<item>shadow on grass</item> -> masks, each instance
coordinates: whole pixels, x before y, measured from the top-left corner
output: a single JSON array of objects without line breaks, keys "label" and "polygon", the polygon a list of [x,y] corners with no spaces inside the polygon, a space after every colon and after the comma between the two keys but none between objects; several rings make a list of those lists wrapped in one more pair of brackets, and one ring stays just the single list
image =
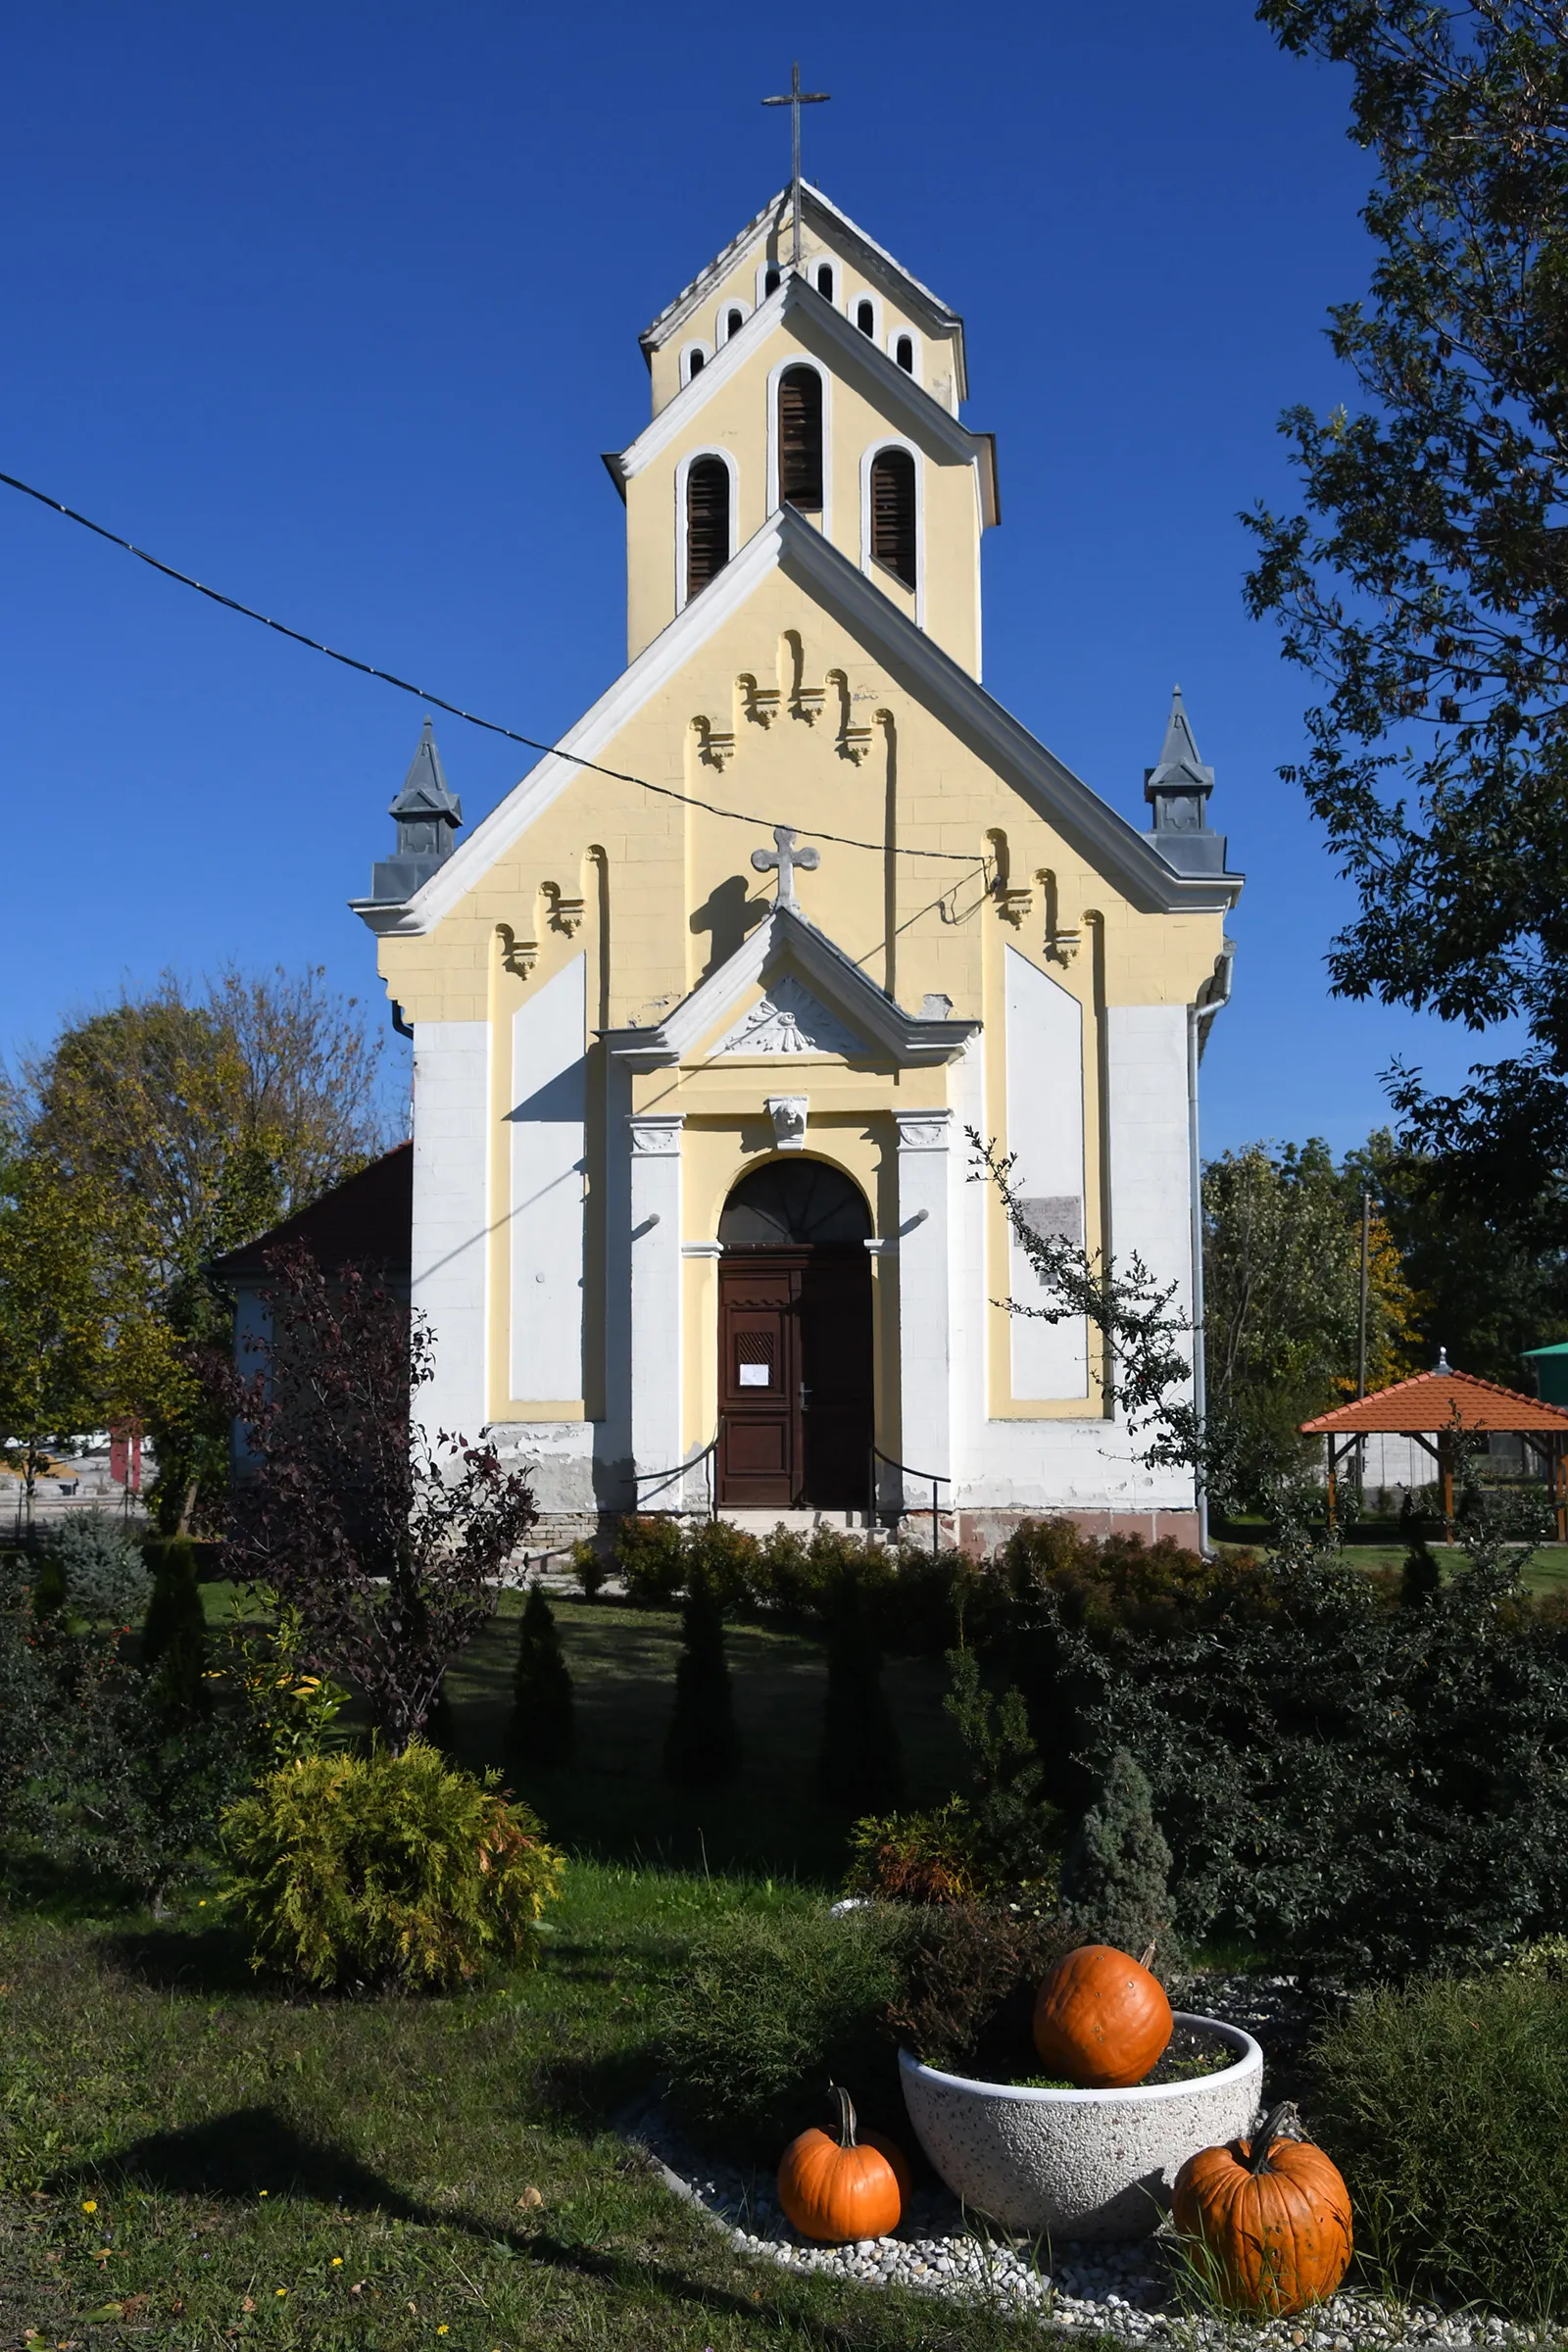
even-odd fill
[{"label": "shadow on grass", "polygon": [[122,1930],[101,1936],[96,1942],[98,1956],[111,1974],[153,1988],[209,1994],[266,1990],[276,1998],[278,1981],[262,1979],[249,1965],[249,1947],[237,1930],[220,1927],[198,1929],[172,1926]]},{"label": "shadow on grass", "polygon": [[[245,2107],[184,2129],[148,2134],[104,2157],[58,2172],[42,2184],[48,2194],[68,2194],[115,2179],[147,2191],[254,2205],[264,2189],[273,2198],[286,2193],[353,2214],[380,2213],[418,2227],[467,2236],[497,2252],[632,2295],[654,2290],[673,2303],[756,2321],[760,2316],[758,2296],[716,2284],[638,2254],[577,2243],[547,2231],[529,2232],[495,2225],[459,2210],[436,2210],[399,2191],[391,2181],[334,2143],[310,2139],[271,2106]],[[855,2318],[829,2321],[804,2308],[794,2281],[778,2280],[769,2299],[808,2340],[834,2352],[901,2339],[883,2331],[881,2313],[868,2328]],[[959,2343],[957,2331],[925,2342]]]}]

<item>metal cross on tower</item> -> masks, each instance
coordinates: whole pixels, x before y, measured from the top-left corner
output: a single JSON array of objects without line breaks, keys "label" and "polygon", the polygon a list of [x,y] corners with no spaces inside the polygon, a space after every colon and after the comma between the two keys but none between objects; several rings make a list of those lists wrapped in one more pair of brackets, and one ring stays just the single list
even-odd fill
[{"label": "metal cross on tower", "polygon": [[782,825],[773,827],[774,851],[758,849],[752,853],[752,866],[760,873],[777,868],[778,878],[776,905],[795,912],[800,911],[794,886],[795,869],[813,870],[819,865],[819,852],[813,847],[798,847],[796,829]]},{"label": "metal cross on tower", "polygon": [[765,106],[791,106],[792,113],[792,266],[798,271],[802,258],[801,235],[801,121],[800,110],[803,105],[829,102],[831,93],[806,93],[801,90],[799,65],[798,60],[792,66],[792,88],[789,94],[766,97],[760,102]]}]

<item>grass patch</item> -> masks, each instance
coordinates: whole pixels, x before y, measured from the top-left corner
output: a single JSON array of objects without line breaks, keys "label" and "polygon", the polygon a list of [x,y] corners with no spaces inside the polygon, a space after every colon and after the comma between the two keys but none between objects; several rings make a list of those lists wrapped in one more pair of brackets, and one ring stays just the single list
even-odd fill
[{"label": "grass patch", "polygon": [[1568,2149],[1559,2125],[1568,2103],[1568,1984],[1544,1973],[1527,1972],[1469,1982],[1438,1980],[1368,1994],[1321,2037],[1312,2054],[1315,2122],[1351,2188],[1361,2248],[1408,2284],[1460,2300],[1480,2299],[1521,2319],[1560,2317],[1568,2305]]},{"label": "grass patch", "polygon": [[573,1871],[544,1964],[449,1999],[286,2001],[251,1979],[233,1942],[197,1913],[176,1928],[102,1920],[91,1930],[37,1916],[0,1920],[0,2340],[110,2348],[134,2345],[216,2352],[246,2343],[307,2352],[479,2352],[555,2347],[566,2352],[1002,2352],[1041,2343],[1039,2328],[884,2291],[856,2290],[740,2261],[717,2231],[669,2194],[607,2129],[610,2117],[649,2078],[653,2008],[696,1938],[743,1911],[766,1919],[801,1912],[803,1896],[776,1886],[584,1865]]}]

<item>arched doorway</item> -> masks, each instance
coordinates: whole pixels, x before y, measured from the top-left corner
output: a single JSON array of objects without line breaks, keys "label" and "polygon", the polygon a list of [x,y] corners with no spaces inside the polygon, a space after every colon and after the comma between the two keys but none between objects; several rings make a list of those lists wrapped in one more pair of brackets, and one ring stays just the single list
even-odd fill
[{"label": "arched doorway", "polygon": [[864,1196],[840,1170],[806,1156],[770,1160],[740,1179],[719,1220],[719,1396],[718,1502],[727,1507],[850,1509],[865,1506],[873,1405],[870,1217]]}]

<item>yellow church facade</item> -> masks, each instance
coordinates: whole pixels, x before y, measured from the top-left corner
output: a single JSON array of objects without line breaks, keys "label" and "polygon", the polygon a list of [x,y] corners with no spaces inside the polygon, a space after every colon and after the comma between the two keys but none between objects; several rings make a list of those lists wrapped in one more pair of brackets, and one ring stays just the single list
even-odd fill
[{"label": "yellow church facade", "polygon": [[640,1507],[846,1515],[938,1503],[964,1541],[984,1545],[1027,1513],[1066,1511],[1089,1525],[1193,1532],[1192,1480],[1146,1466],[1107,1394],[1096,1333],[1006,1311],[1043,1296],[989,1185],[974,1179],[975,1137],[1016,1154],[1015,1177],[1038,1226],[1125,1263],[1135,1252],[1189,1309],[1196,1298],[1197,1064],[1231,968],[1223,921],[1241,887],[1205,815],[1210,787],[1178,696],[1149,786],[1151,830],[1133,828],[1001,708],[981,685],[981,538],[1000,518],[995,445],[960,419],[966,389],[962,320],[816,191],[802,185],[798,268],[786,190],[645,331],[654,414],[640,436],[605,462],[627,510],[628,667],[579,723],[463,842],[429,728],[398,804],[399,851],[356,908],[378,937],[380,974],[415,1042],[413,1296],[434,1326],[437,1370],[419,1409],[426,1426],[488,1434],[531,1468],[542,1509],[564,1521]]}]

